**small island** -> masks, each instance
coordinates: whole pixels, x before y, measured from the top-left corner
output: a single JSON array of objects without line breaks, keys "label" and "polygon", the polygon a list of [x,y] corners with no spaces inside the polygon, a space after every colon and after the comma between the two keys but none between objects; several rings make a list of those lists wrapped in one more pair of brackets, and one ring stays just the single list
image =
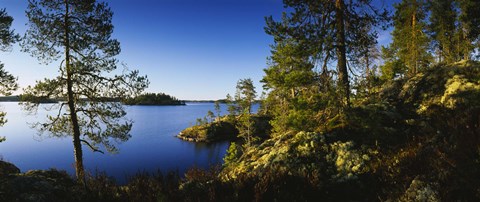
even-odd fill
[{"label": "small island", "polygon": [[168,95],[164,93],[147,93],[140,95],[133,98],[125,99],[121,101],[126,105],[185,105],[185,101],[179,100],[176,98],[172,96]]},{"label": "small island", "polygon": [[[208,143],[228,140],[229,141],[235,141],[238,139],[240,123],[241,116],[228,116],[219,117],[211,121],[198,119],[196,125],[187,128],[181,131],[177,136],[179,138],[186,141],[195,142],[204,142]],[[269,122],[272,118],[264,115],[251,115],[252,125],[255,132],[255,136],[261,139],[268,138],[269,134],[267,133],[271,130],[271,126]]]}]

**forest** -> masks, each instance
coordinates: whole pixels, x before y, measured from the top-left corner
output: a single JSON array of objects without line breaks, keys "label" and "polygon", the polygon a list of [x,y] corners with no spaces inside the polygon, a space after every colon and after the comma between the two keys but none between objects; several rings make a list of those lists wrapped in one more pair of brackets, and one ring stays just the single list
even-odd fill
[{"label": "forest", "polygon": [[[133,122],[123,121],[126,113],[122,103],[108,101],[106,97],[133,99],[147,88],[149,81],[137,71],[122,71],[120,75],[110,76],[117,68],[116,56],[120,51],[120,43],[111,37],[113,27],[111,20],[113,14],[107,3],[90,0],[30,0],[26,13],[29,20],[27,33],[22,38],[10,28],[13,19],[2,9],[0,13],[0,49],[6,52],[13,43],[20,43],[22,49],[43,62],[62,59],[58,77],[41,81],[24,89],[25,94],[46,98],[65,98],[55,109],[59,112],[34,126],[41,132],[73,139],[76,177],[71,177],[64,170],[38,170],[22,173],[12,164],[0,160],[0,201],[7,201],[476,201],[480,200],[480,86],[480,0],[401,0],[390,10],[379,6],[372,0],[283,0],[284,10],[280,19],[269,16],[265,17],[265,32],[274,39],[261,82],[264,88],[260,97],[250,78],[238,80],[235,95],[222,100],[228,106],[228,114],[220,115],[218,101],[215,105],[215,110],[186,130],[188,139],[207,142],[228,139],[232,140],[222,165],[208,169],[192,168],[182,175],[177,172],[139,173],[122,186],[104,172],[90,174],[85,172],[82,153],[83,146],[99,152],[117,152],[115,142],[128,141]],[[7,95],[18,88],[15,78],[0,65],[0,92]],[[391,29],[392,43],[378,44],[379,32]],[[35,110],[41,104],[27,99],[23,104],[26,110]],[[153,100],[165,96],[174,101],[179,101],[164,94],[146,94],[142,99]],[[1,113],[0,123],[6,124],[6,113]],[[258,101],[261,105],[256,113],[251,108]]]},{"label": "forest", "polygon": [[172,96],[168,95],[164,93],[145,93],[131,98],[127,98],[121,101],[123,103],[127,105],[185,105],[185,102],[178,99]]}]

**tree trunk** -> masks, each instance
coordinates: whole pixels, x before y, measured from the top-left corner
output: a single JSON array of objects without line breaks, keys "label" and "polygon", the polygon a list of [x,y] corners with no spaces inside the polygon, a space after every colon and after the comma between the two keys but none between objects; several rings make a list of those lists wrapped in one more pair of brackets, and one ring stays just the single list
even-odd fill
[{"label": "tree trunk", "polygon": [[75,159],[75,165],[77,181],[80,183],[84,183],[85,176],[83,162],[83,155],[81,142],[80,137],[80,131],[78,122],[78,118],[76,112],[73,88],[72,74],[73,72],[70,61],[70,50],[69,31],[70,33],[69,26],[69,9],[68,0],[64,1],[66,7],[65,14],[65,22],[64,26],[65,32],[65,60],[67,79],[67,87],[68,101],[67,101],[70,113],[70,117],[72,126],[73,136],[74,153]]},{"label": "tree trunk", "polygon": [[365,54],[366,73],[366,78],[369,78],[370,76],[370,63],[369,54],[369,50],[368,49],[366,53]]},{"label": "tree trunk", "polygon": [[411,57],[412,60],[410,76],[414,76],[416,74],[417,70],[418,61],[417,54],[418,53],[417,44],[416,24],[416,12],[415,10],[412,16],[412,42],[411,40],[412,46],[412,50],[411,50],[413,54],[412,59]]},{"label": "tree trunk", "polygon": [[463,43],[464,41],[464,45],[463,48],[464,46],[463,59],[465,60],[469,60],[470,58],[470,47],[469,47],[471,43],[470,43],[468,38],[467,37],[467,31],[464,27],[462,30],[463,41],[462,39]]},{"label": "tree trunk", "polygon": [[336,24],[337,34],[336,32],[337,38],[336,44],[337,52],[337,66],[338,76],[339,82],[338,80],[339,85],[338,85],[341,92],[342,101],[342,105],[349,107],[350,105],[350,101],[349,82],[347,66],[346,61],[346,50],[345,39],[344,16],[344,0],[336,0],[335,6],[336,10]]}]

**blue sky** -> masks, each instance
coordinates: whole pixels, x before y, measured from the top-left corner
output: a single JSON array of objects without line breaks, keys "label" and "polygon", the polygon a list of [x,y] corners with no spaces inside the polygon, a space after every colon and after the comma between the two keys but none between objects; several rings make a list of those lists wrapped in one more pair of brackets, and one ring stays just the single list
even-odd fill
[{"label": "blue sky", "polygon": [[[113,37],[120,40],[122,51],[118,58],[122,62],[126,63],[130,69],[139,69],[140,73],[148,75],[151,84],[147,92],[162,92],[175,96],[180,99],[194,100],[219,99],[224,98],[227,93],[233,94],[237,80],[244,78],[253,78],[258,92],[261,92],[262,86],[260,81],[264,74],[263,70],[266,66],[266,59],[270,53],[269,46],[274,40],[264,32],[264,17],[271,15],[278,17],[283,10],[282,0],[124,0],[113,0],[108,2],[114,12],[113,21],[115,28]],[[23,87],[34,84],[36,80],[40,80],[46,77],[53,77],[57,75],[58,63],[53,63],[47,66],[39,64],[36,59],[21,51],[16,44],[11,52],[0,53],[0,61],[5,64],[5,68],[19,78],[19,84]],[[2,0],[0,7],[5,7],[10,15],[14,17],[13,28],[22,36],[27,28],[25,24],[27,20],[24,13],[27,6],[27,1],[9,0]],[[388,33],[384,33],[379,42],[388,41],[390,37]]]}]

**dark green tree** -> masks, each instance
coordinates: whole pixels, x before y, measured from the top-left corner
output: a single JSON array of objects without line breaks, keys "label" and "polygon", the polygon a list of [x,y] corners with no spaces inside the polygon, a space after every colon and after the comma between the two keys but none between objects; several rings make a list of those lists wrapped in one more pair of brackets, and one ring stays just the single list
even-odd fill
[{"label": "dark green tree", "polygon": [[225,166],[225,167],[231,164],[236,160],[238,159],[239,155],[238,149],[236,144],[235,142],[231,142],[226,154],[223,160],[224,160],[224,162],[223,166]]},{"label": "dark green tree", "polygon": [[348,106],[350,102],[350,83],[348,70],[353,68],[354,63],[349,61],[358,61],[365,47],[370,47],[376,43],[377,33],[374,28],[384,23],[387,19],[387,13],[385,10],[381,11],[373,6],[370,0],[345,1],[341,0],[332,1],[328,0],[311,1],[303,0],[293,1],[285,0],[284,5],[290,10],[289,13],[284,13],[280,22],[274,21],[272,17],[267,18],[267,23],[266,32],[274,37],[275,43],[285,43],[286,40],[293,39],[293,43],[297,43],[301,47],[314,67],[320,67],[322,75],[328,75],[331,63],[336,64],[337,80],[340,101],[343,106]]},{"label": "dark green tree", "polygon": [[[117,68],[117,59],[114,57],[120,53],[120,43],[111,37],[113,30],[112,19],[113,13],[105,2],[100,3],[93,0],[29,0],[26,13],[29,27],[22,43],[22,49],[46,64],[60,59],[59,75],[55,78],[38,81],[36,85],[27,87],[24,93],[47,98],[61,98],[67,100],[49,108],[59,111],[53,115],[48,115],[46,122],[33,124],[41,133],[48,132],[54,137],[73,136],[76,175],[79,182],[84,182],[85,173],[84,172],[82,142],[95,151],[101,151],[97,145],[101,145],[110,152],[118,151],[112,142],[122,142],[129,139],[132,121],[125,119],[126,112],[120,102],[111,102],[109,98],[117,98],[121,99],[137,95],[149,85],[146,76],[139,76],[138,71],[124,71],[119,75],[112,76]],[[25,104],[25,108],[30,111],[36,110],[40,104],[31,102]]]},{"label": "dark green tree", "polygon": [[[350,72],[359,72],[371,67],[372,56],[369,49],[376,46],[377,28],[385,23],[388,18],[388,13],[384,10],[376,8],[371,1],[346,1],[340,0],[332,1],[322,0],[316,1],[298,0],[294,1],[286,0],[284,2],[287,11],[283,13],[281,20],[276,21],[271,17],[266,18],[266,33],[274,37],[274,42],[268,63],[268,67],[265,71],[266,75],[262,81],[268,91],[266,103],[269,107],[269,112],[273,117],[271,123],[275,133],[281,133],[287,131],[315,131],[320,125],[321,120],[327,119],[340,110],[350,106]],[[336,110],[322,111],[331,106]]]},{"label": "dark green tree", "polygon": [[208,122],[214,122],[215,118],[215,115],[210,109],[207,113],[207,117],[210,121]]},{"label": "dark green tree", "polygon": [[269,106],[268,113],[274,117],[271,123],[275,132],[281,133],[290,130],[313,130],[308,123],[314,123],[313,118],[318,108],[318,95],[320,95],[320,84],[315,81],[316,74],[313,70],[313,65],[309,58],[308,52],[304,51],[302,43],[296,41],[292,38],[276,42],[272,47],[272,55],[269,59],[269,67],[263,71],[266,73],[262,81],[269,94],[264,104]]},{"label": "dark green tree", "polygon": [[237,113],[237,107],[235,103],[234,102],[233,97],[229,94],[227,94],[226,97],[225,102],[226,100],[228,115],[228,119],[232,122],[233,122]]},{"label": "dark green tree", "polygon": [[449,63],[457,61],[458,51],[456,48],[456,44],[458,43],[458,39],[455,37],[456,33],[456,24],[457,14],[454,0],[439,0],[435,1],[428,1],[428,8],[431,12],[428,26],[429,34],[432,40],[433,46],[437,56],[439,62],[445,62]]},{"label": "dark green tree", "polygon": [[214,102],[214,105],[215,111],[217,114],[217,116],[218,120],[221,116],[221,110],[220,103],[218,100]]},{"label": "dark green tree", "polygon": [[249,78],[247,79],[241,79],[237,82],[236,89],[235,100],[239,107],[240,112],[242,113],[245,111],[249,114],[251,114],[251,111],[252,105],[255,101],[256,95],[255,86],[254,88],[253,81]]},{"label": "dark green tree", "polygon": [[470,60],[472,53],[475,51],[475,47],[480,49],[480,1],[476,0],[457,0],[460,8],[458,32],[458,38],[459,42],[458,47],[461,56],[466,60]]},{"label": "dark green tree", "polygon": [[[19,35],[15,34],[11,27],[13,21],[12,17],[8,15],[5,9],[0,9],[0,51],[10,51],[11,45],[19,40]],[[4,64],[0,63],[0,94],[5,95],[9,95],[18,88],[17,82],[17,78],[16,78],[4,69]],[[6,117],[6,113],[0,111],[0,126],[3,126],[7,121]],[[0,143],[6,139],[4,137],[0,137]]]},{"label": "dark green tree", "polygon": [[393,41],[389,48],[391,49],[403,65],[404,63],[406,70],[401,71],[406,71],[409,76],[415,75],[418,69],[427,67],[431,61],[431,55],[428,51],[430,43],[426,33],[427,25],[425,20],[426,16],[426,5],[424,0],[403,0],[403,1],[395,5],[396,10],[393,19],[394,29],[392,33],[392,37]]},{"label": "dark green tree", "polygon": [[238,120],[237,128],[239,131],[239,137],[243,138],[247,147],[251,145],[253,139],[254,127],[254,122],[251,114],[251,110],[252,106],[255,101],[256,95],[255,86],[254,88],[253,81],[249,78],[247,79],[241,79],[237,82],[235,100],[238,105],[238,109],[240,113],[240,116]]},{"label": "dark green tree", "polygon": [[398,76],[402,76],[405,75],[406,71],[407,71],[406,66],[402,60],[400,60],[400,59],[396,53],[396,50],[392,47],[388,47],[382,46],[381,51],[382,58],[384,61],[382,65],[380,67],[381,72],[381,76],[380,78],[384,81],[392,80]]}]

